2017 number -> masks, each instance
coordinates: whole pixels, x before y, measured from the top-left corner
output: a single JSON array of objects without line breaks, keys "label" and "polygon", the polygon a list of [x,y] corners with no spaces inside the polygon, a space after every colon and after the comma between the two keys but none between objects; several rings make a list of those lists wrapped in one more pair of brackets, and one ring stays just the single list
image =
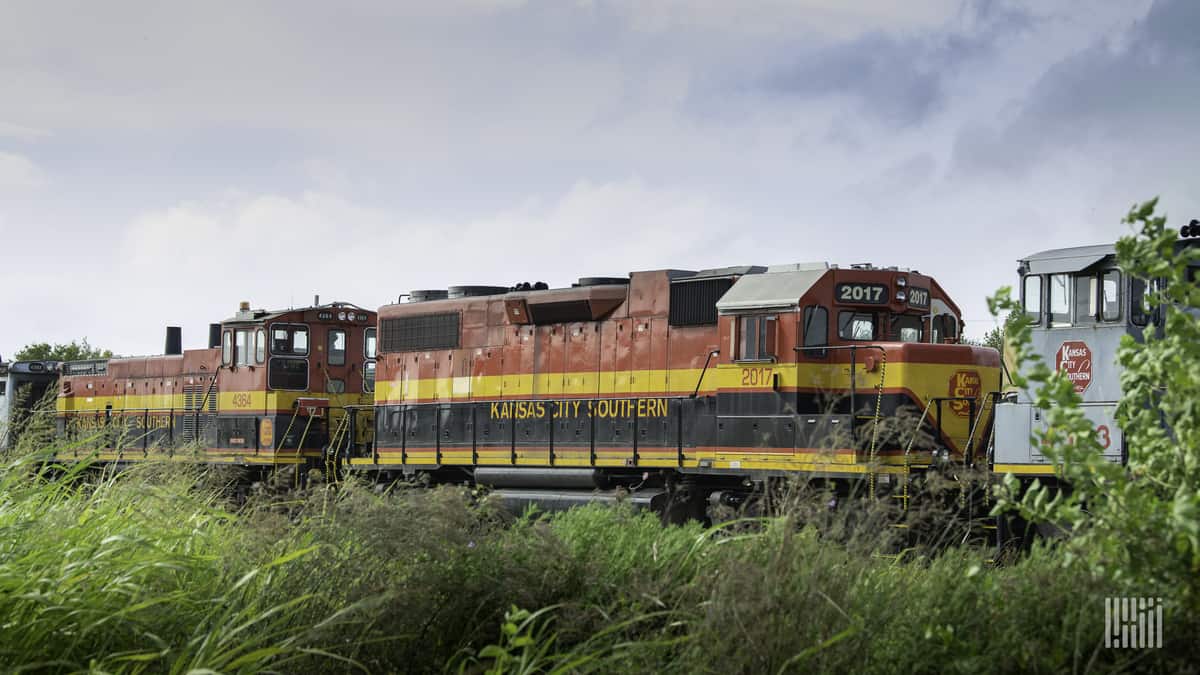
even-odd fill
[{"label": "2017 number", "polygon": [[837,295],[840,302],[851,303],[882,304],[886,302],[885,296],[886,290],[884,286],[876,284],[863,284],[847,283],[837,285]]},{"label": "2017 number", "polygon": [[927,289],[915,288],[910,288],[908,292],[908,298],[910,306],[925,308],[929,306],[930,302],[930,294]]},{"label": "2017 number", "polygon": [[770,382],[772,373],[772,368],[743,368],[741,382],[742,386],[765,386]]}]

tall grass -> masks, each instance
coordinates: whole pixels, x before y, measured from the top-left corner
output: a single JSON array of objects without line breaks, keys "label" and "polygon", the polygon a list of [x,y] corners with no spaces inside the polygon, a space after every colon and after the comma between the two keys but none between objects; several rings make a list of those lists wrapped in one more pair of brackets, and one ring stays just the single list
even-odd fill
[{"label": "tall grass", "polygon": [[0,667],[13,671],[219,672],[614,672],[881,672],[1078,671],[1185,666],[1190,643],[1188,617],[1169,617],[1166,633],[1175,651],[1127,653],[1101,650],[1104,586],[1082,569],[1063,571],[1056,548],[1044,547],[1002,569],[988,564],[986,551],[968,547],[918,548],[901,557],[881,555],[894,549],[885,525],[864,514],[864,503],[848,502],[831,511],[820,493],[771,518],[735,520],[707,529],[697,525],[663,528],[655,517],[625,508],[588,507],[549,517],[510,517],[481,495],[460,488],[387,490],[353,482],[279,494],[263,487],[244,504],[229,501],[229,472],[174,465],[144,465],[118,474],[76,465],[50,472],[30,457],[0,467]]}]

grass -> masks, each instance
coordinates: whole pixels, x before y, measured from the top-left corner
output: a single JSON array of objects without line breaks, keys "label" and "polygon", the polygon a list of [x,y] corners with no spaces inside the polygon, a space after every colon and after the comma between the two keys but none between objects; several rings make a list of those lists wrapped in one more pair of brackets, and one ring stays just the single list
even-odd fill
[{"label": "grass", "polygon": [[664,528],[651,516],[623,508],[588,507],[550,517],[513,518],[479,495],[460,488],[382,490],[357,483],[278,494],[264,488],[237,507],[226,497],[229,472],[191,467],[148,465],[113,474],[77,467],[50,473],[29,459],[14,459],[0,469],[0,667],[17,672],[437,672],[670,672],[689,673],[1079,671],[1195,667],[1194,619],[1169,616],[1166,633],[1173,649],[1133,653],[1101,649],[1105,588],[1085,570],[1063,566],[1058,550],[1044,547],[1006,567],[993,568],[984,550],[955,546],[936,555],[920,550],[899,560],[873,555],[883,538],[872,518],[857,518],[853,537],[827,508],[705,528],[698,525]]}]

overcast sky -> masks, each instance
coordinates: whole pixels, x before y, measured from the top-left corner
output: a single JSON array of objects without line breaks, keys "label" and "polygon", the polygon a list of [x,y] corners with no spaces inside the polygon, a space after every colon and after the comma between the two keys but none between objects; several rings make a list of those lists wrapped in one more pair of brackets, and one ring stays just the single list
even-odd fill
[{"label": "overcast sky", "polygon": [[204,346],[206,323],[230,316],[241,299],[269,309],[337,299],[375,308],[414,288],[545,280],[557,287],[583,276],[619,275],[634,270],[816,261],[897,265],[933,274],[965,310],[968,333],[980,335],[993,325],[983,298],[1014,279],[1017,257],[1045,248],[1107,242],[1127,232],[1119,219],[1133,203],[1158,194],[1174,225],[1200,215],[1200,1],[848,0],[442,0],[426,2],[8,2],[0,21],[0,242],[0,355],[33,341],[82,338],[124,354],[158,353],[165,325],[183,325],[185,347]]}]

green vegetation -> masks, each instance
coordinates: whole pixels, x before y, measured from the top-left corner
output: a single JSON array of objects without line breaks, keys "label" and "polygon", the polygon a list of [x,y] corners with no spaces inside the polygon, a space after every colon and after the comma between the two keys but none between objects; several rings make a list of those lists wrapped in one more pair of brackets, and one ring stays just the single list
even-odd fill
[{"label": "green vegetation", "polygon": [[160,671],[430,671],[558,672],[798,672],[812,670],[883,672],[974,672],[998,669],[1045,670],[1121,665],[1130,655],[1098,649],[1103,617],[1099,602],[1112,588],[1079,566],[1065,569],[1058,551],[1040,548],[1007,568],[990,569],[984,551],[965,549],[897,562],[850,543],[822,539],[831,529],[817,525],[799,527],[795,515],[705,531],[697,525],[663,528],[654,516],[593,506],[549,518],[512,519],[462,489],[376,491],[364,485],[318,486],[305,492],[272,495],[267,487],[236,513],[221,492],[228,475],[176,466],[143,466],[118,475],[35,474],[26,460],[7,466],[0,485],[0,664],[51,670]]},{"label": "green vegetation", "polygon": [[73,341],[63,344],[35,343],[27,345],[17,352],[11,359],[15,361],[50,360],[55,361],[68,361],[113,358],[113,354],[110,350],[95,348],[90,345],[86,337],[79,341]]},{"label": "green vegetation", "polygon": [[[288,491],[258,484],[246,499],[233,499],[231,470],[150,464],[120,472],[44,466],[49,428],[22,437],[23,449],[0,465],[0,668],[49,672],[404,672],[521,673],[618,672],[719,673],[851,672],[904,673],[1195,671],[1199,648],[1197,511],[1200,324],[1186,312],[1167,311],[1163,337],[1124,345],[1120,358],[1129,371],[1120,415],[1133,449],[1128,470],[1101,462],[1071,386],[1035,360],[1028,348],[1028,327],[1018,320],[1006,329],[1049,422],[1046,454],[1061,460],[1075,492],[1000,490],[998,507],[1068,527],[1069,538],[1035,545],[1029,555],[994,564],[986,547],[959,544],[963,522],[950,520],[956,482],[931,480],[910,531],[923,534],[899,555],[889,504],[846,499],[834,510],[819,487],[800,486],[771,517],[672,527],[627,508],[588,507],[553,516],[512,518],[481,494],[458,488],[389,488],[353,482]],[[1200,291],[1188,282],[1151,203],[1130,214],[1143,233],[1119,245],[1126,270],[1173,280],[1159,299],[1200,307]],[[1104,650],[1104,597],[1160,595],[1168,601],[1162,650]],[[1011,311],[1014,305],[1002,292],[996,308]]]}]

